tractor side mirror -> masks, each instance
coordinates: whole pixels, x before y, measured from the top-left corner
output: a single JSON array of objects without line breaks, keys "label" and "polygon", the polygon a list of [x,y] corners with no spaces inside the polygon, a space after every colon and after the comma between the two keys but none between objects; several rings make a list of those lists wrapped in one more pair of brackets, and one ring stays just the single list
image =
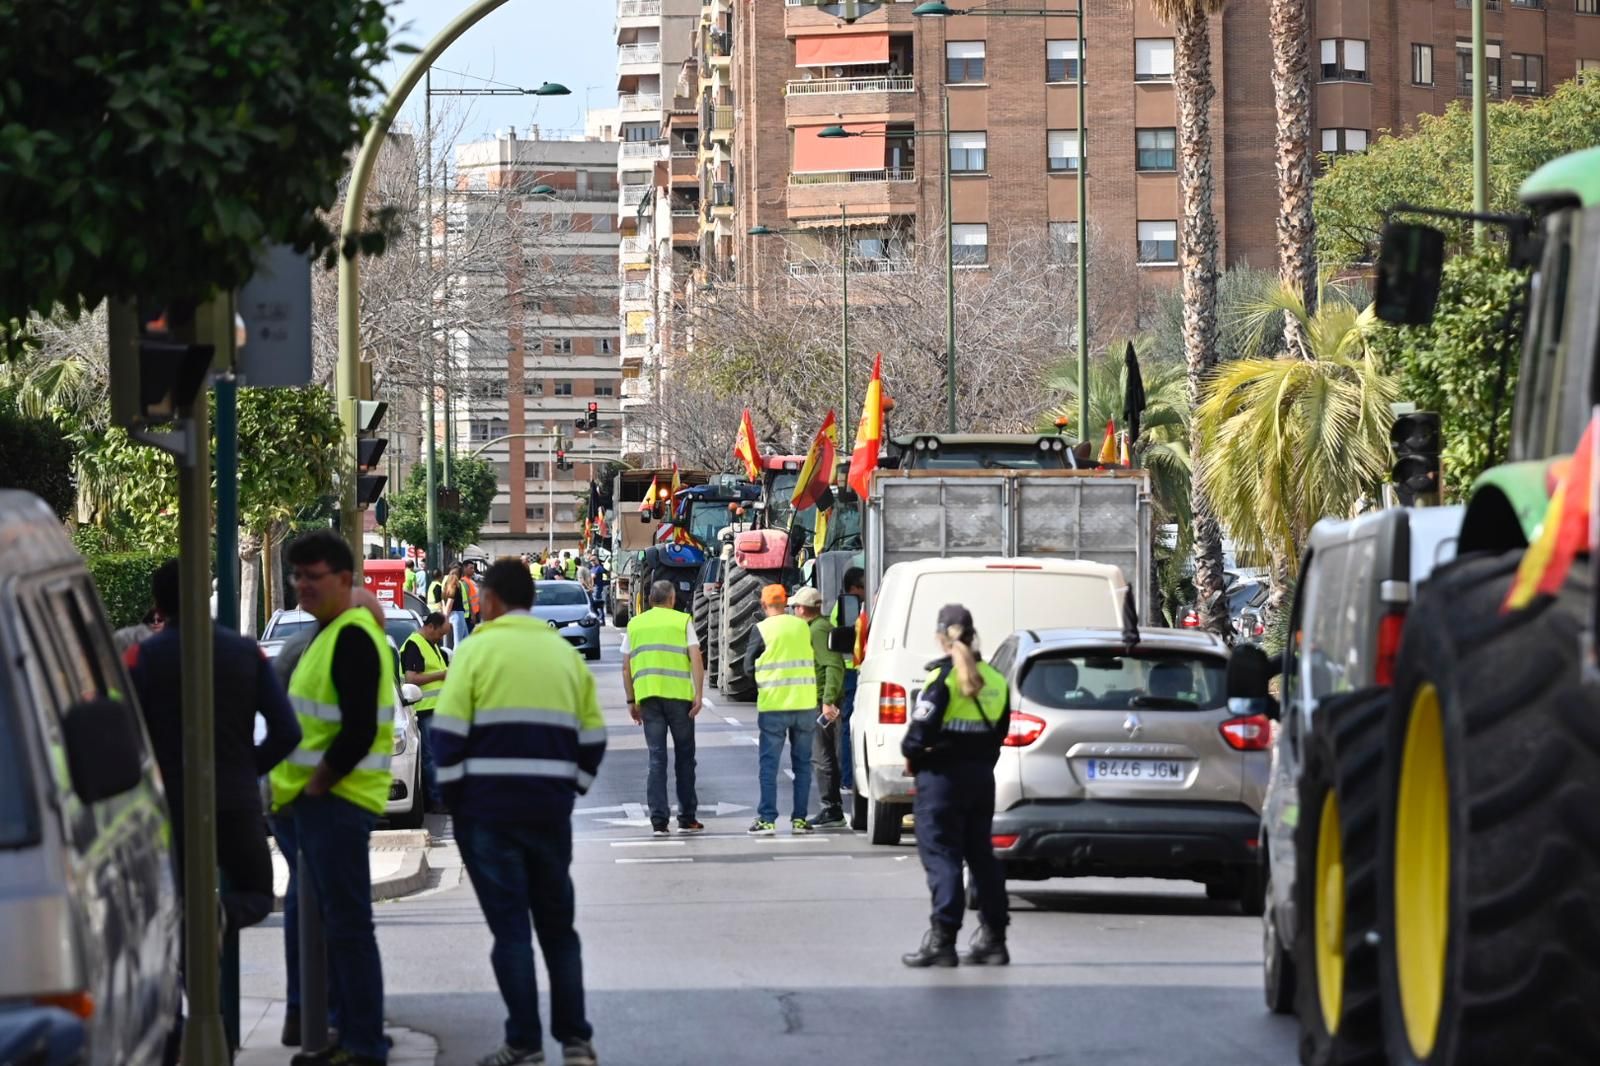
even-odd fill
[{"label": "tractor side mirror", "polygon": [[1379,320],[1397,325],[1425,325],[1432,321],[1439,296],[1445,252],[1445,236],[1440,230],[1424,224],[1389,221],[1384,226],[1377,266],[1375,309]]}]

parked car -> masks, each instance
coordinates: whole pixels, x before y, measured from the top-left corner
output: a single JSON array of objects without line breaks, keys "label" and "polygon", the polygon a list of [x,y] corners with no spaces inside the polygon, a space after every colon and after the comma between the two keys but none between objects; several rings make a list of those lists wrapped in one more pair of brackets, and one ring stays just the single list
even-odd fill
[{"label": "parked car", "polygon": [[852,829],[865,830],[874,844],[897,844],[913,799],[913,779],[905,774],[900,745],[907,727],[907,709],[915,704],[927,674],[927,663],[940,655],[933,622],[942,605],[960,602],[971,611],[979,638],[996,646],[1017,629],[1082,625],[1120,627],[1128,587],[1120,569],[1109,564],[1051,558],[953,557],[922,559],[895,564],[885,572],[869,621],[850,734],[855,783]]},{"label": "parked car", "polygon": [[1009,879],[1091,876],[1176,878],[1204,882],[1209,896],[1239,900],[1246,913],[1260,914],[1264,878],[1257,847],[1261,806],[1268,776],[1271,721],[1263,715],[1235,713],[1227,693],[1228,646],[1214,634],[1174,629],[1143,629],[1130,649],[1120,628],[1026,630],[1012,635],[997,648],[990,662],[1006,676],[1012,691],[1011,727],[996,767],[996,808],[992,840]]},{"label": "parked car", "polygon": [[[398,646],[393,631],[402,625],[401,608],[390,607],[385,609],[389,620],[386,634],[394,654],[397,672],[394,711],[394,745],[391,760],[392,783],[384,817],[396,828],[420,828],[425,812],[421,790],[420,725],[408,708],[422,698],[420,687],[400,683]],[[273,660],[285,653],[297,654],[314,637],[315,618],[301,610],[275,612],[265,632],[286,634],[281,639],[263,640],[260,645],[267,658]],[[256,736],[258,743],[265,733],[265,722],[257,715]]]},{"label": "parked car", "polygon": [[172,851],[173,841],[156,764],[93,582],[51,511],[31,493],[0,490],[0,657],[0,789],[0,959],[0,1003],[61,1007],[84,1021],[85,1062],[94,1066],[144,1066],[159,1063],[178,1004],[179,915]]},{"label": "parked car", "polygon": [[[270,643],[279,644],[297,633],[314,631],[319,625],[314,616],[300,609],[279,609],[270,616],[260,638],[260,642],[264,648]],[[385,629],[393,646],[400,648],[412,633],[421,628],[423,617],[410,609],[389,604],[384,604]]]},{"label": "parked car", "polygon": [[531,613],[548,622],[553,629],[573,646],[582,651],[586,660],[593,661],[601,658],[601,619],[591,604],[588,592],[577,581],[541,581],[536,584],[535,602]]},{"label": "parked car", "polygon": [[[1341,826],[1358,825],[1368,814],[1374,819],[1380,758],[1351,759],[1350,747],[1377,750],[1406,610],[1420,584],[1436,569],[1453,559],[1463,508],[1456,507],[1386,509],[1347,520],[1322,520],[1311,530],[1290,612],[1289,637],[1283,656],[1282,718],[1275,743],[1261,830],[1269,877],[1264,923],[1264,984],[1268,1006],[1279,1014],[1295,1011],[1296,984],[1301,985],[1303,1030],[1315,1044],[1329,1039],[1316,992],[1317,967],[1303,963],[1315,954],[1314,898],[1328,878],[1317,874],[1320,850],[1325,875],[1336,842],[1343,847]],[[1362,908],[1377,906],[1370,885],[1371,871],[1338,859],[1344,893],[1338,904],[1345,920],[1362,920]],[[1334,781],[1328,769],[1337,764],[1360,771],[1344,781]],[[1333,834],[1322,836],[1325,810]],[[1345,754],[1337,760],[1330,757],[1336,744]]]}]

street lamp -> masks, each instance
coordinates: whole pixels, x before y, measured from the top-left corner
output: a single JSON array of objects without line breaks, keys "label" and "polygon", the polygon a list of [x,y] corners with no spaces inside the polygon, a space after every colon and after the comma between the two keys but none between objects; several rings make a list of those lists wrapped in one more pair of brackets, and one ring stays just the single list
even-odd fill
[{"label": "street lamp", "polygon": [[[1083,6],[1070,10],[993,8],[990,3],[968,8],[954,8],[940,0],[928,0],[913,9],[912,16],[924,18],[946,18],[955,16],[1073,18],[1077,25],[1076,90],[1078,149],[1077,194],[1077,315],[1078,417],[1081,437],[1087,440],[1088,376],[1087,332],[1088,328],[1087,275],[1086,195],[1087,161],[1086,103],[1084,88],[1085,40]],[[945,110],[948,130],[948,92],[947,88]],[[953,382],[953,355],[950,355],[951,377]],[[949,208],[947,191],[947,226],[949,222]],[[949,162],[946,158],[947,189]],[[953,390],[951,405],[953,413]]]},{"label": "street lamp", "polygon": [[[841,380],[842,388],[841,399],[842,441],[852,442],[850,415],[849,365],[849,311],[848,302],[849,254],[850,250],[847,207],[841,204],[840,211],[841,243]],[[812,231],[798,229],[772,229],[762,224],[747,229],[747,236],[758,237],[792,234],[808,234]],[[838,136],[848,136],[840,127],[829,127],[839,130]],[[828,135],[825,130],[820,136]]]}]

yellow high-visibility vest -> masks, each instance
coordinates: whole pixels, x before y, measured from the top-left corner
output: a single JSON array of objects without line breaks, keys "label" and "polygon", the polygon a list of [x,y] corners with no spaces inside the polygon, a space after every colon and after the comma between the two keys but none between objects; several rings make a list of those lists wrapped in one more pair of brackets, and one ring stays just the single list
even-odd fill
[{"label": "yellow high-visibility vest", "polygon": [[[442,654],[419,630],[407,637],[406,646],[415,646],[421,655],[424,663],[423,673],[435,673],[447,670],[447,664]],[[444,679],[441,678],[420,686],[424,697],[416,703],[413,709],[418,713],[425,713],[433,711],[437,705],[439,693],[444,685]]]},{"label": "yellow high-visibility vest", "polygon": [[629,662],[635,697],[639,700],[658,698],[693,701],[694,693],[687,633],[690,617],[685,613],[663,607],[654,607],[628,622]]},{"label": "yellow high-visibility vest", "polygon": [[755,678],[758,690],[757,703],[758,711],[788,711],[814,709],[819,705],[815,671],[815,660],[808,624],[794,615],[779,615],[764,619],[757,626],[766,648],[756,661]]}]

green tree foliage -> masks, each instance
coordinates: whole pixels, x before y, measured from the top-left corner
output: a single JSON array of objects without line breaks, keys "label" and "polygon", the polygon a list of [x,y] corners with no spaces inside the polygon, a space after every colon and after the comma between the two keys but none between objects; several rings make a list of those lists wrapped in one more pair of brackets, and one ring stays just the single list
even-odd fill
[{"label": "green tree foliage", "polygon": [[257,534],[264,533],[272,522],[288,519],[333,491],[341,431],[332,396],[320,386],[293,389],[245,388],[240,390],[238,432],[241,525]]},{"label": "green tree foliage", "polygon": [[[1462,102],[1453,102],[1442,116],[1420,115],[1415,130],[1398,136],[1382,135],[1366,152],[1340,157],[1316,183],[1315,214],[1321,256],[1325,262],[1349,263],[1370,260],[1378,242],[1384,212],[1398,203],[1466,210],[1472,207],[1471,126],[1470,111]],[[1600,143],[1600,80],[1590,78],[1563,84],[1549,97],[1490,104],[1488,111],[1490,152],[1489,205],[1492,211],[1516,211],[1516,190],[1535,168],[1559,156]],[[1459,238],[1467,231],[1460,225],[1447,227]]]},{"label": "green tree foliage", "polygon": [[[1268,331],[1265,340],[1254,346],[1242,322],[1244,309],[1265,299],[1278,283],[1275,273],[1243,265],[1224,270],[1218,277],[1218,353],[1221,360],[1251,357],[1270,357],[1275,354],[1271,340],[1276,335],[1281,337],[1281,316],[1276,331]],[[1183,310],[1181,289],[1174,287],[1159,293],[1156,297],[1148,349],[1140,352],[1154,363],[1183,363]]]},{"label": "green tree foliage", "polygon": [[6,234],[6,254],[0,258],[0,333],[11,340],[30,313],[49,315],[59,304],[74,313],[114,296],[200,297],[216,288],[235,288],[251,276],[256,253],[266,243],[287,242],[309,252],[381,251],[381,236],[338,238],[317,213],[333,204],[349,155],[368,127],[367,103],[383,90],[378,71],[389,58],[389,24],[383,0],[264,3],[259,0],[52,0],[48,2],[0,2],[0,231]]},{"label": "green tree foliage", "polygon": [[8,397],[0,397],[0,488],[15,488],[34,493],[43,499],[63,521],[70,516],[75,501],[74,464],[75,449],[64,433],[51,421],[23,416]]},{"label": "green tree foliage", "polygon": [[1520,354],[1520,315],[1513,312],[1526,277],[1523,272],[1506,269],[1502,252],[1492,249],[1480,254],[1462,254],[1446,261],[1436,317],[1426,326],[1380,328],[1372,339],[1385,367],[1398,380],[1400,399],[1440,414],[1444,446],[1441,458],[1444,497],[1452,501],[1464,500],[1477,476],[1490,464],[1492,440],[1494,461],[1504,461],[1508,451],[1512,404]]},{"label": "green tree foliage", "polygon": [[137,624],[152,606],[151,578],[154,572],[171,553],[125,552],[86,556],[86,564],[104,603],[111,626],[115,629]]},{"label": "green tree foliage", "polygon": [[[440,538],[444,547],[451,552],[459,552],[477,540],[482,526],[487,521],[497,486],[497,472],[490,461],[458,454],[452,461],[453,486],[461,492],[461,507],[457,512],[439,508],[437,519]],[[389,493],[390,506],[388,532],[409,545],[427,547],[426,503],[426,465],[418,463],[411,471],[403,490]],[[442,456],[435,468],[442,485]]]}]

